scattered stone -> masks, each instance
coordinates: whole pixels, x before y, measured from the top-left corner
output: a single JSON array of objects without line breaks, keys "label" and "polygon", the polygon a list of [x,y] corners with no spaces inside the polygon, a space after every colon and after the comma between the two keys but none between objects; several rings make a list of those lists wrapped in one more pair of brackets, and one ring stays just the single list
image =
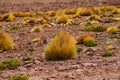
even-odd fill
[{"label": "scattered stone", "polygon": [[106,22],[101,18],[99,18],[98,21],[101,22]]},{"label": "scattered stone", "polygon": [[26,67],[31,67],[33,64],[33,62],[31,61],[26,61],[22,64]]},{"label": "scattered stone", "polygon": [[96,49],[88,48],[87,49],[86,48],[84,52],[88,55],[93,55],[95,50]]},{"label": "scattered stone", "polygon": [[54,26],[56,26],[56,24],[51,22],[50,24]]},{"label": "scattered stone", "polygon": [[75,79],[77,77],[73,76],[70,76],[70,79]]},{"label": "scattered stone", "polygon": [[81,63],[82,65],[86,67],[91,66],[97,66],[97,63]]},{"label": "scattered stone", "polygon": [[67,67],[63,66],[59,66],[61,67],[58,67],[58,71],[62,71],[67,70]]},{"label": "scattered stone", "polygon": [[44,62],[44,65],[48,65],[49,63],[48,62]]},{"label": "scattered stone", "polygon": [[95,53],[91,52],[86,52],[87,55],[93,55]]},{"label": "scattered stone", "polygon": [[22,55],[20,54],[16,54],[17,57],[20,57]]},{"label": "scattered stone", "polygon": [[24,71],[28,70],[24,67],[20,66],[19,68],[18,66],[18,70],[23,71]]},{"label": "scattered stone", "polygon": [[34,70],[37,71],[43,71],[43,68],[41,68],[35,67]]},{"label": "scattered stone", "polygon": [[78,65],[70,65],[69,64],[68,69],[79,69],[81,67]]},{"label": "scattered stone", "polygon": [[84,69],[77,69],[76,71],[77,75],[81,75],[84,71]]},{"label": "scattered stone", "polygon": [[27,67],[30,67],[34,64],[32,63],[30,63],[23,66]]},{"label": "scattered stone", "polygon": [[53,75],[49,78],[57,78],[57,75]]},{"label": "scattered stone", "polygon": [[96,35],[100,35],[102,33],[97,32]]},{"label": "scattered stone", "polygon": [[38,65],[38,64],[42,63],[38,60],[34,60],[33,63]]},{"label": "scattered stone", "polygon": [[117,65],[120,65],[120,60],[118,60],[117,63]]}]

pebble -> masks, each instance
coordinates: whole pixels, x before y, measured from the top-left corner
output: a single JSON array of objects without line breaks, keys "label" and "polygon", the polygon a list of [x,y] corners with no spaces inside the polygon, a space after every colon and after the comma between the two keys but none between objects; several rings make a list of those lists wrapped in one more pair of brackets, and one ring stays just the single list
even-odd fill
[{"label": "pebble", "polygon": [[78,65],[70,65],[69,64],[68,69],[79,69],[81,67]]},{"label": "pebble", "polygon": [[33,64],[33,62],[31,61],[26,61],[22,64],[26,67],[31,67]]},{"label": "pebble", "polygon": [[101,18],[97,20],[100,22],[104,22],[105,21]]},{"label": "pebble", "polygon": [[93,55],[95,53],[91,52],[86,52],[87,55]]},{"label": "pebble", "polygon": [[120,65],[120,60],[118,60],[117,63],[117,65]]},{"label": "pebble", "polygon": [[22,67],[18,67],[18,70],[22,71],[26,71],[27,69],[26,68],[21,66]]},{"label": "pebble", "polygon": [[58,67],[58,71],[62,71],[67,70],[67,67],[63,66],[59,66],[61,67]]},{"label": "pebble", "polygon": [[97,66],[97,63],[81,63],[82,65],[86,67],[91,66]]},{"label": "pebble", "polygon": [[41,62],[37,60],[34,60],[33,63],[36,64],[40,64]]}]

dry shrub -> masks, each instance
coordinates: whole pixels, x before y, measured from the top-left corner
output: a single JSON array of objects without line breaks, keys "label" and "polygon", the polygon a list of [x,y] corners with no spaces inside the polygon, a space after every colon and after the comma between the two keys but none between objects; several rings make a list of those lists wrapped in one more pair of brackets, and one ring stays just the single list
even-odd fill
[{"label": "dry shrub", "polygon": [[0,50],[5,50],[12,49],[14,44],[10,36],[4,32],[0,31]]},{"label": "dry shrub", "polygon": [[75,58],[76,54],[76,44],[75,46],[76,42],[73,37],[69,36],[71,35],[66,32],[61,32],[57,34],[46,47],[45,49],[44,58],[47,60],[63,60]]}]

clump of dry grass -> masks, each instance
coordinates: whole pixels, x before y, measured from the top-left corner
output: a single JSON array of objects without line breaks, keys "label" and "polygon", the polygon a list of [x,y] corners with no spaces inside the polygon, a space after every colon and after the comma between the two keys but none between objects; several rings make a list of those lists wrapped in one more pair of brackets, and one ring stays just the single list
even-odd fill
[{"label": "clump of dry grass", "polygon": [[14,20],[15,18],[15,16],[11,13],[7,13],[3,15],[2,16],[0,20],[1,21],[5,21],[9,22]]},{"label": "clump of dry grass", "polygon": [[107,30],[108,33],[112,34],[116,34],[118,30],[117,27],[109,27]]},{"label": "clump of dry grass", "polygon": [[6,33],[2,31],[0,31],[0,50],[8,50],[13,48],[14,44],[10,36]]},{"label": "clump of dry grass", "polygon": [[64,14],[64,15],[57,16],[55,22],[58,24],[62,23],[66,23],[70,20],[68,16]]},{"label": "clump of dry grass", "polygon": [[66,32],[61,32],[57,34],[46,47],[45,49],[44,58],[47,60],[63,60],[75,58],[76,54],[76,44],[75,46],[76,42],[73,37],[69,36],[71,35]]},{"label": "clump of dry grass", "polygon": [[91,9],[85,8],[79,8],[77,11],[76,15],[79,16],[89,16],[94,13],[93,12]]}]

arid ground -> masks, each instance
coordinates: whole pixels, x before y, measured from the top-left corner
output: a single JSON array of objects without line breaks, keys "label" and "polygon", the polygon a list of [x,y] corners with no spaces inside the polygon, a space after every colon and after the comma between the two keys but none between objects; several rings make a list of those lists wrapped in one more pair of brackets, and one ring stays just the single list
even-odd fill
[{"label": "arid ground", "polygon": [[[14,75],[24,74],[28,76],[30,80],[120,80],[120,39],[117,43],[113,43],[113,44],[116,48],[112,50],[110,50],[113,54],[112,56],[108,57],[103,57],[102,58],[101,53],[105,51],[105,49],[109,45],[105,44],[105,40],[109,39],[120,38],[120,29],[116,34],[112,35],[107,33],[108,32],[87,32],[80,30],[85,26],[80,23],[85,22],[86,18],[87,17],[81,17],[75,20],[78,22],[78,25],[72,25],[64,26],[57,24],[51,23],[51,27],[47,27],[43,28],[43,31],[38,33],[31,33],[29,30],[35,26],[41,26],[40,24],[30,25],[23,25],[23,18],[18,18],[17,16],[14,21],[10,22],[3,22],[5,21],[0,22],[0,26],[2,26],[1,30],[2,30],[8,33],[12,38],[15,44],[14,48],[11,50],[0,52],[0,60],[4,59],[5,58],[17,58],[21,60],[22,60],[23,57],[28,56],[32,58],[32,61],[27,62],[23,62],[20,67],[17,68],[19,69],[11,70],[3,70],[1,75],[0,73],[0,80],[8,80],[10,76],[16,76]],[[120,7],[120,1],[118,0],[0,0],[0,13],[1,15],[5,13],[12,12],[23,12],[27,11],[27,12],[31,11],[36,12],[40,11],[57,10],[61,10],[61,9],[77,7],[77,8],[81,7],[85,7],[90,8],[97,6],[113,5],[119,7]],[[92,55],[90,55],[85,51],[89,48],[82,45],[77,45],[77,49],[79,47],[83,49],[83,51],[81,52],[77,52],[78,56],[75,59],[62,61],[47,61],[43,58],[44,50],[45,47],[47,43],[49,43],[54,34],[58,32],[63,30],[69,32],[72,36],[76,38],[79,35],[81,35],[85,33],[92,35],[96,40],[99,46],[91,47],[93,50]],[[98,23],[101,25],[108,26],[108,27],[112,26],[116,26],[120,25],[120,22],[114,22],[112,23]],[[15,26],[18,25],[22,27],[18,30],[10,30],[11,27]],[[42,39],[41,40],[37,42],[32,42],[33,39],[38,37]],[[36,48],[35,49],[35,51],[31,52],[28,50],[32,47]],[[113,17],[120,17],[120,14],[117,14]]]}]

